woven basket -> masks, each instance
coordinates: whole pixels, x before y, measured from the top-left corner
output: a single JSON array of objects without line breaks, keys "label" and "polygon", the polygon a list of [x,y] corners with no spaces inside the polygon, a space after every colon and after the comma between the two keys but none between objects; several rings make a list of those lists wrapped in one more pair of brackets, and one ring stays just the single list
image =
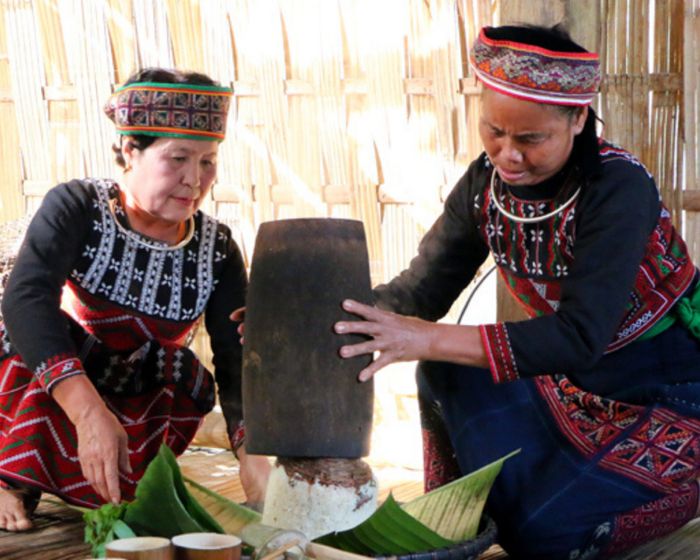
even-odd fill
[{"label": "woven basket", "polygon": [[417,553],[413,553],[397,556],[388,556],[374,557],[378,560],[475,560],[494,543],[497,535],[497,529],[495,523],[488,516],[484,515],[481,520],[478,534],[475,538],[448,547]]},{"label": "woven basket", "polygon": [[8,278],[16,260],[17,255],[28,225],[30,220],[30,215],[20,219],[0,224],[0,301],[1,301]]}]

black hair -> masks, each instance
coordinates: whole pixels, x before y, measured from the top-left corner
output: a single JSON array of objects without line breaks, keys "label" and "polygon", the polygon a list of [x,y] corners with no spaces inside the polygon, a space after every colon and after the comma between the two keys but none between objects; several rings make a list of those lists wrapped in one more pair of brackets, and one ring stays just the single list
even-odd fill
[{"label": "black hair", "polygon": [[[560,52],[584,53],[589,51],[575,42],[562,24],[558,24],[552,27],[546,27],[531,25],[488,27],[484,28],[485,37],[495,40],[512,41]],[[597,130],[597,123],[600,119],[590,105],[587,116],[582,132],[575,136],[570,163],[578,167],[580,175],[586,180],[591,179],[601,173],[601,164],[599,152],[599,140]],[[573,119],[579,114],[582,108],[575,106],[553,105],[551,106]]]},{"label": "black hair", "polygon": [[[213,86],[220,85],[207,75],[201,73],[154,67],[140,69],[134,73],[125,81],[123,85],[142,82],[151,82]],[[141,134],[128,135],[128,139],[136,149],[143,151],[152,144],[159,137]],[[121,152],[121,143],[126,138],[121,135],[119,144],[113,144],[112,149],[115,154],[115,162],[122,168],[126,167],[126,163]]]}]

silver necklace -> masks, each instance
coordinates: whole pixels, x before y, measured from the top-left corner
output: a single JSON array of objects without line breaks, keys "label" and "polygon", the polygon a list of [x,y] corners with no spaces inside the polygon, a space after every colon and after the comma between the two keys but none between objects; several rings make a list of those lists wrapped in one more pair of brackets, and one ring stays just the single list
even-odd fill
[{"label": "silver necklace", "polygon": [[498,211],[507,218],[517,223],[536,223],[544,221],[554,216],[562,211],[572,204],[576,200],[581,190],[580,186],[571,197],[567,201],[557,208],[545,214],[538,216],[528,217],[518,216],[512,213],[502,206],[497,197],[495,191],[495,185],[496,171],[495,167],[491,175],[490,186],[490,192],[492,200]]},{"label": "silver necklace", "polygon": [[131,240],[140,245],[154,250],[165,251],[172,251],[177,250],[185,246],[190,242],[194,235],[195,227],[194,217],[190,216],[188,223],[188,231],[186,236],[179,242],[175,245],[168,245],[164,242],[150,242],[143,238],[144,236],[128,229],[123,225],[116,215],[116,200],[112,199],[109,204],[109,208],[113,218],[119,230]]}]

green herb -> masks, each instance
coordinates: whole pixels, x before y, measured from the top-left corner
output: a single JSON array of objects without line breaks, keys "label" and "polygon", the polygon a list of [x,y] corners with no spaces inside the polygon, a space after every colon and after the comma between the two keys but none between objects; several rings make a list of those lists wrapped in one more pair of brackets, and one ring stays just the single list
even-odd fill
[{"label": "green herb", "polygon": [[91,545],[92,549],[92,555],[96,557],[104,557],[106,544],[117,538],[123,538],[136,536],[129,526],[122,520],[129,504],[125,502],[119,505],[106,504],[97,509],[91,510],[82,509],[85,523],[85,533],[84,531],[85,542]]}]

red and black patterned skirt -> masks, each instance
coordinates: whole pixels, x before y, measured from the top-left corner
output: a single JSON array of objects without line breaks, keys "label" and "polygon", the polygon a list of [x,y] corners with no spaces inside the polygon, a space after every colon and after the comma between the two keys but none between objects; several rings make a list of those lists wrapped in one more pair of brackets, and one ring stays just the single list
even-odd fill
[{"label": "red and black patterned skirt", "polygon": [[[182,453],[193,438],[204,415],[212,409],[215,396],[213,377],[189,349],[173,344],[151,340],[131,352],[112,353],[99,341],[91,338],[92,345],[83,362],[89,377],[127,433],[132,474],[119,473],[123,499],[132,499],[138,481],[163,442],[177,454]],[[94,507],[105,503],[83,476],[78,458],[76,430],[66,415],[23,362],[19,355],[6,345],[0,356],[0,479],[32,487],[54,494],[75,505]],[[85,347],[85,333],[78,347]]]}]

